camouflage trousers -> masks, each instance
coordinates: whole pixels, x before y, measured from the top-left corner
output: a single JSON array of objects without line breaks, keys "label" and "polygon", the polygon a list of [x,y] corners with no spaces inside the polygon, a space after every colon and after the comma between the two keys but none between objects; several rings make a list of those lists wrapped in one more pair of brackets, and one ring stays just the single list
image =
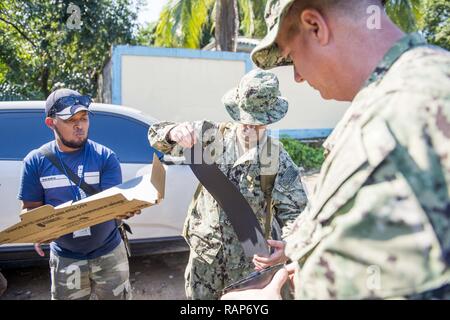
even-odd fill
[{"label": "camouflage trousers", "polygon": [[129,280],[129,267],[127,254],[122,241],[114,250],[107,254],[94,259],[86,260],[81,260],[71,259],[59,256],[51,252],[50,257],[51,287],[51,296],[52,300],[87,300],[91,299],[120,300],[130,300],[132,297],[131,286]]},{"label": "camouflage trousers", "polygon": [[187,299],[200,300],[218,300],[222,294],[222,290],[227,286],[239,280],[254,271],[254,266],[250,260],[246,263],[243,263],[239,265],[230,265],[226,263],[226,259],[224,259],[222,250],[220,250],[215,260],[210,264],[196,254],[195,251],[191,250],[188,264],[185,271],[185,290]]}]

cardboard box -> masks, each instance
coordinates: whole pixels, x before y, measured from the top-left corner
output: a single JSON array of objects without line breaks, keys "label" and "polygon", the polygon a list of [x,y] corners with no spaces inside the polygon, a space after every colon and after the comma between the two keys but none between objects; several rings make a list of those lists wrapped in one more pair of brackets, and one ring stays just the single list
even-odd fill
[{"label": "cardboard box", "polygon": [[135,178],[115,187],[109,189],[75,203],[67,202],[56,207],[45,205],[22,214],[20,222],[0,232],[0,244],[11,243],[36,243],[58,238],[63,235],[113,219],[127,212],[139,210],[157,204],[164,198],[165,182],[165,170],[158,158],[154,154],[152,173],[147,175]]}]

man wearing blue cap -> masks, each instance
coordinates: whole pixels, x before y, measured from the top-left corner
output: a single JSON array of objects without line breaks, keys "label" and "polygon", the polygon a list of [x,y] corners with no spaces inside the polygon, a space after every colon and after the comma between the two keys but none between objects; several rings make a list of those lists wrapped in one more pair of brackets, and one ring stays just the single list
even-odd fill
[{"label": "man wearing blue cap", "polygon": [[[45,123],[54,133],[56,139],[31,152],[24,159],[20,190],[18,197],[23,203],[23,209],[28,210],[47,204],[54,206],[70,201],[78,201],[92,194],[122,183],[122,178],[120,164],[114,152],[108,148],[88,139],[89,121],[89,107],[92,101],[90,97],[68,89],[59,89],[50,94],[46,101],[45,112]],[[89,299],[94,292],[99,299],[131,299],[131,291],[127,253],[115,220],[112,220],[59,237],[50,243],[51,299]],[[45,256],[39,244],[35,244],[35,249],[38,255]],[[73,181],[70,171],[77,176],[79,181]]]}]

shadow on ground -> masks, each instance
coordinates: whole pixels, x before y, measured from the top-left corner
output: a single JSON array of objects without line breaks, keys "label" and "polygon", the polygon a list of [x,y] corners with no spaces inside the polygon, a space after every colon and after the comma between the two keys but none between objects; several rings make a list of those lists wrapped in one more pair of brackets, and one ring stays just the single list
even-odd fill
[{"label": "shadow on ground", "polygon": [[[130,260],[130,279],[133,290],[133,298],[137,300],[145,299],[156,300],[180,300],[185,299],[184,282],[184,270],[188,260],[188,252],[138,257],[132,257]],[[49,268],[45,266],[35,267],[1,270],[8,282],[8,288],[0,300],[43,300],[50,299],[50,281]]]}]

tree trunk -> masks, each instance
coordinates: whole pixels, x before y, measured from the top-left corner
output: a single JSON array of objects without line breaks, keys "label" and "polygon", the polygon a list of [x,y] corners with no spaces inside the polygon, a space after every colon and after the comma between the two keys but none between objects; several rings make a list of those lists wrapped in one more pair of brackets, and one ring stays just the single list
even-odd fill
[{"label": "tree trunk", "polygon": [[239,24],[239,18],[238,13],[237,0],[216,0],[216,15],[215,28],[216,50],[221,51],[229,51],[236,52],[238,34]]},{"label": "tree trunk", "polygon": [[41,91],[45,98],[44,98],[45,100],[48,96],[50,92],[49,86],[48,84],[49,80],[50,72],[49,68],[46,66],[44,66],[42,70],[42,72],[40,78]]}]

